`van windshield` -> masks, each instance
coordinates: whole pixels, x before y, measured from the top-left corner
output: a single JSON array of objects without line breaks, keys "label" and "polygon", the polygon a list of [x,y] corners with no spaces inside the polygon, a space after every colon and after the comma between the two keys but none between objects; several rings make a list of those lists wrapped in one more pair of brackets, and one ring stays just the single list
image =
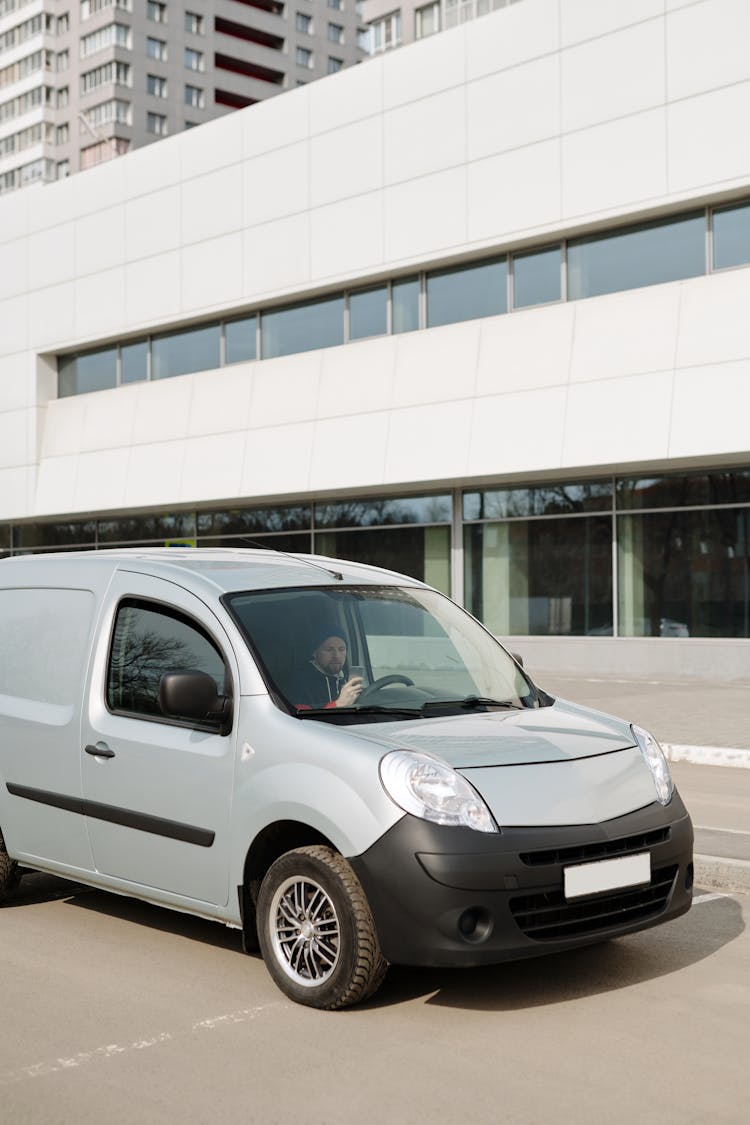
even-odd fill
[{"label": "van windshield", "polygon": [[274,694],[287,709],[301,718],[321,718],[340,721],[429,716],[508,707],[532,707],[540,704],[537,690],[497,641],[463,610],[438,592],[429,589],[388,586],[334,586],[237,593],[223,599],[243,632]]}]

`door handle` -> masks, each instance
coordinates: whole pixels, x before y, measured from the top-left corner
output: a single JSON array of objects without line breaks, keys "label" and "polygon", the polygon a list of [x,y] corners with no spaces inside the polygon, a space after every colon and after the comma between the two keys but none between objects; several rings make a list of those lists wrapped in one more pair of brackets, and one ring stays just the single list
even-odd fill
[{"label": "door handle", "polygon": [[95,745],[91,744],[85,746],[85,752],[95,757],[104,758],[112,758],[115,756],[115,752],[108,747],[105,743],[99,743]]}]

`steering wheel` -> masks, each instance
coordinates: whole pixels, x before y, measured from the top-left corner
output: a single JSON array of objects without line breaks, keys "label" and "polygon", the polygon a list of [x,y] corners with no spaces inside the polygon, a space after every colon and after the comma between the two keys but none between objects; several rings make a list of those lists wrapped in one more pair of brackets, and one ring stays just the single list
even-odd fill
[{"label": "steering wheel", "polygon": [[357,704],[368,701],[382,689],[392,684],[399,683],[408,686],[414,686],[414,681],[405,675],[397,674],[390,674],[377,678],[361,692],[357,699]]}]

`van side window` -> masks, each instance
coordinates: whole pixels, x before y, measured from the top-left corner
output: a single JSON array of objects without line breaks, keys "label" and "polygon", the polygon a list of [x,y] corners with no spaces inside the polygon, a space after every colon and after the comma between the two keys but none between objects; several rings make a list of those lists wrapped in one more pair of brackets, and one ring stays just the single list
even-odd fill
[{"label": "van side window", "polygon": [[215,680],[219,693],[223,693],[228,672],[222,656],[215,643],[198,624],[165,607],[129,599],[123,601],[118,608],[110,651],[107,680],[107,703],[110,710],[143,716],[164,718],[159,705],[159,686],[162,675],[169,672],[200,671],[208,673]]}]

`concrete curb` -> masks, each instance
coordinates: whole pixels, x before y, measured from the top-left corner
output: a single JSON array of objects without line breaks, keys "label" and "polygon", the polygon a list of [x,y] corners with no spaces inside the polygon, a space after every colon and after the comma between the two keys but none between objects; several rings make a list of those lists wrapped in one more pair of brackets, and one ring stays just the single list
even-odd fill
[{"label": "concrete curb", "polygon": [[743,893],[750,893],[750,861],[694,854],[695,884],[704,887],[725,891],[731,891]]},{"label": "concrete curb", "polygon": [[750,769],[750,750],[746,749],[727,748],[703,746],[693,746],[661,743],[662,748],[668,760],[674,762],[682,761],[694,764],[717,766],[728,766]]}]

